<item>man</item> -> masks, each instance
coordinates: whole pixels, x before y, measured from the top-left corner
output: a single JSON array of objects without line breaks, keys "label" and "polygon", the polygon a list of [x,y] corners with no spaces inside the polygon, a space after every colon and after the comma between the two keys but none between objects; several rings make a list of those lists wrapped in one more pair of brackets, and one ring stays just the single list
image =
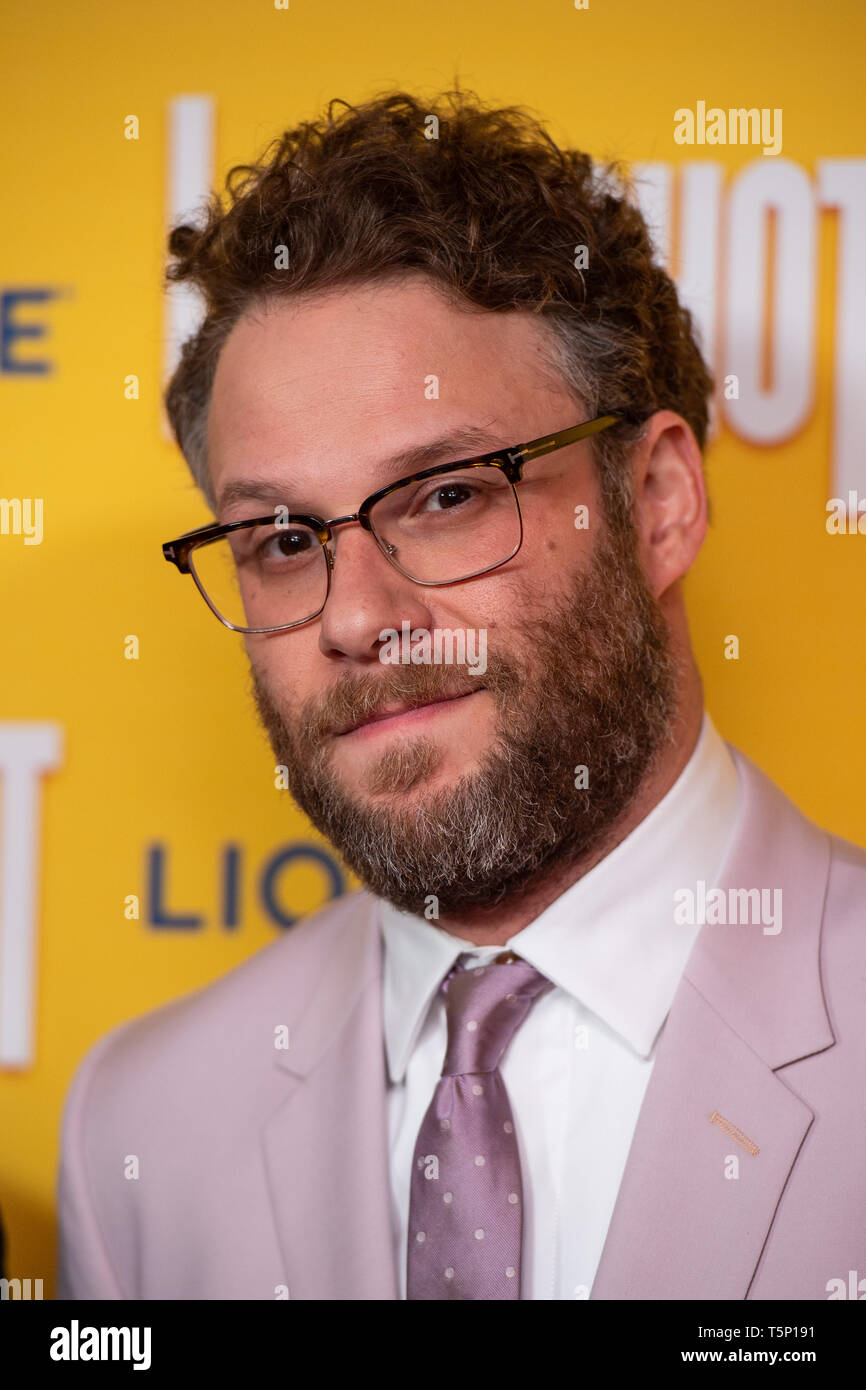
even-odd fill
[{"label": "man", "polygon": [[[60,1181],[61,1297],[362,1299],[826,1299],[833,1280],[866,1268],[861,1075],[866,854],[811,825],[751,761],[721,739],[705,711],[681,590],[707,529],[702,458],[710,381],[671,280],[654,262],[644,222],[611,170],[555,146],[529,117],[454,94],[430,108],[401,92],[286,133],[261,164],[230,175],[230,206],[213,199],[204,227],[173,230],[171,278],[202,290],[207,311],[168,388],[168,408],[180,445],[217,521],[164,547],[222,622],[244,634],[259,712],[295,799],[364,882],[212,986],[111,1032],[81,1063],[66,1106]],[[138,1181],[125,1178],[126,1155],[138,1156]]]}]

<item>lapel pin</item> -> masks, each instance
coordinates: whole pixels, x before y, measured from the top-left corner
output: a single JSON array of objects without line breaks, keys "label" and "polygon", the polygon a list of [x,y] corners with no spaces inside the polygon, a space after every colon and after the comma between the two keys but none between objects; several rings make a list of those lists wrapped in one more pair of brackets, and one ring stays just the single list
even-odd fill
[{"label": "lapel pin", "polygon": [[759,1152],[758,1146],[733,1124],[714,1110],[709,1118],[711,1123],[715,1123],[736,1142],[746,1149],[751,1155],[756,1156]]}]

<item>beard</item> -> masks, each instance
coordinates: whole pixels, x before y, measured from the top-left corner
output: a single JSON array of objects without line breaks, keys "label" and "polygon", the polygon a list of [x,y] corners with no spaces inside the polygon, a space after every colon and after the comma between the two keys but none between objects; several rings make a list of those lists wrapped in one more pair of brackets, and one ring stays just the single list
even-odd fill
[{"label": "beard", "polygon": [[[665,744],[673,739],[677,681],[667,625],[640,569],[633,529],[600,527],[590,568],[574,577],[557,608],[512,624],[513,650],[488,652],[486,673],[479,678],[456,666],[383,666],[381,675],[351,674],[288,719],[252,667],[253,695],[278,764],[284,765],[293,799],[370,891],[405,912],[422,914],[432,895],[438,916],[451,917],[515,902],[535,889],[556,869],[594,862],[611,839]],[[428,735],[400,735],[382,754],[369,756],[362,792],[348,791],[329,763],[333,731],[367,716],[385,702],[435,700],[483,688],[491,694],[497,714],[497,733],[475,767],[444,787],[422,790],[443,758],[439,743]]]}]

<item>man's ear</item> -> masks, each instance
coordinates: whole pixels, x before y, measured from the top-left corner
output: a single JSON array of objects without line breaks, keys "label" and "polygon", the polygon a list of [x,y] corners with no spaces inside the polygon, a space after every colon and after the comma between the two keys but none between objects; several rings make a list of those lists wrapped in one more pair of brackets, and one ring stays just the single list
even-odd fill
[{"label": "man's ear", "polygon": [[690,569],[704,540],[707,527],[707,501],[700,448],[688,423],[673,411],[661,410],[650,417],[632,455],[635,524],[637,529],[644,572],[654,596],[658,599]]}]

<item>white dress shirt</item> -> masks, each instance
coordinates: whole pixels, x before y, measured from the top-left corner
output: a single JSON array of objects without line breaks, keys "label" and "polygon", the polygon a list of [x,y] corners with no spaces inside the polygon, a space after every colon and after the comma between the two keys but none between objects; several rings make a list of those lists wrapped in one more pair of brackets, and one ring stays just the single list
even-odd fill
[{"label": "white dress shirt", "polygon": [[470,965],[484,964],[510,948],[550,979],[555,987],[538,997],[506,1049],[500,1068],[513,1110],[523,1181],[522,1298],[527,1299],[589,1298],[661,1032],[699,926],[674,924],[674,891],[714,883],[736,830],[739,810],[738,776],[725,744],[706,712],[694,752],[677,781],[643,821],[609,854],[530,923],[502,945],[475,947],[421,916],[405,914],[380,899],[380,923],[384,939],[384,1026],[389,1085],[388,1105],[393,1220],[401,1297],[405,1299],[410,1183],[416,1138],[441,1073],[447,1042],[445,1003],[438,986],[460,953],[471,955]]}]

